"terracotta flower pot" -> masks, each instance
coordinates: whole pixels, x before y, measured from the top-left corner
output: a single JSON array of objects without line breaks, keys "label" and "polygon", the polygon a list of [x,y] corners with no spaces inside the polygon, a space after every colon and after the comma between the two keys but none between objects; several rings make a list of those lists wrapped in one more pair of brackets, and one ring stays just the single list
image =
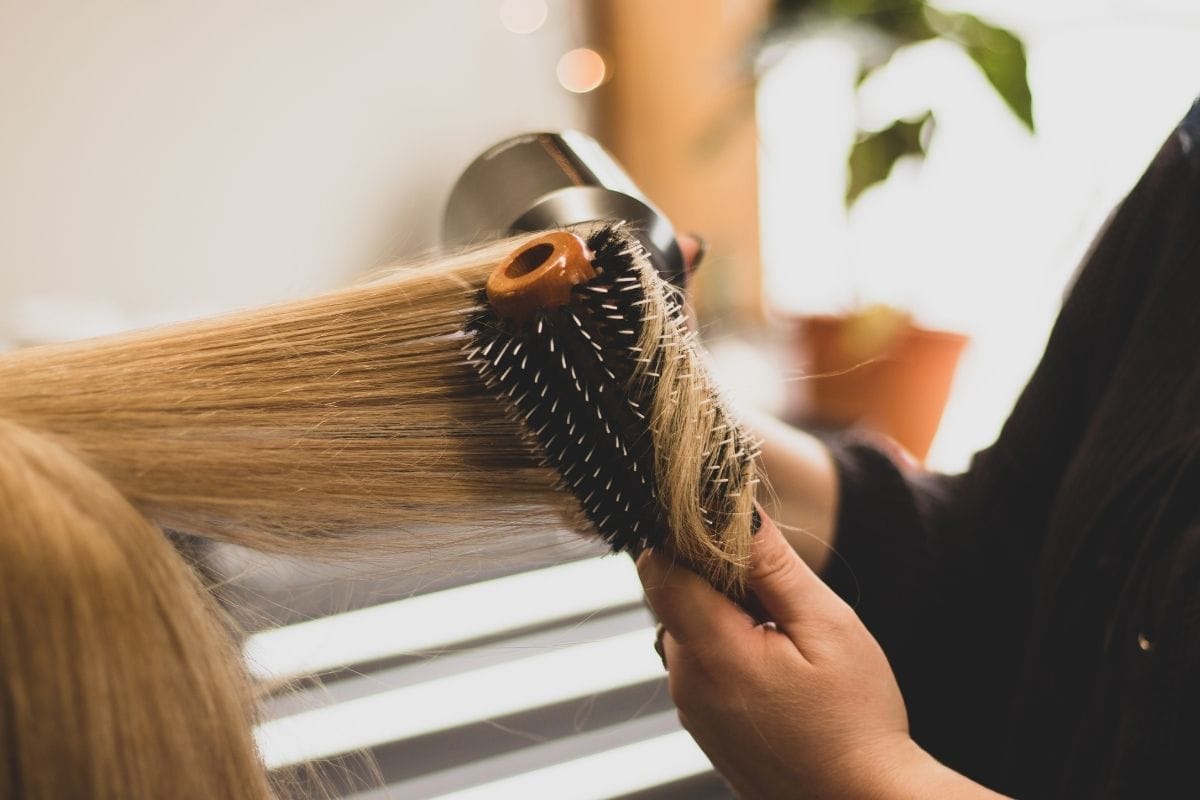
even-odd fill
[{"label": "terracotta flower pot", "polygon": [[963,334],[919,328],[906,315],[889,308],[877,307],[848,316],[809,316],[797,318],[802,379],[797,384],[804,396],[797,399],[795,417],[804,424],[828,428],[865,427],[891,437],[918,459],[924,460],[939,425],[957,365],[968,338]]}]

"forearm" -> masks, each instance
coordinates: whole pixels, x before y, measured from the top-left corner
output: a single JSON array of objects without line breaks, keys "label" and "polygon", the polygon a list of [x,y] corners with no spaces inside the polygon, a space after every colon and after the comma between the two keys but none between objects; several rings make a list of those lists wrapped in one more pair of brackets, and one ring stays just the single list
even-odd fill
[{"label": "forearm", "polygon": [[827,448],[815,437],[757,410],[743,410],[740,415],[750,429],[762,442],[762,462],[771,491],[763,497],[768,514],[774,519],[791,545],[814,571],[820,573],[827,563],[834,544],[837,503],[837,481],[835,467]]}]

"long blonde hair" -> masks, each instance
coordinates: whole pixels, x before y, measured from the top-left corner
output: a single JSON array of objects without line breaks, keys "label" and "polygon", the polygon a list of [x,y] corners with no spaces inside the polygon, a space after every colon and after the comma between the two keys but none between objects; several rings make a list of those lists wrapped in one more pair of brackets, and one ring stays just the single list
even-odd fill
[{"label": "long blonde hair", "polygon": [[[459,331],[474,305],[478,288],[495,262],[512,247],[505,242],[456,260],[429,265],[317,298],[231,316],[108,339],[14,352],[0,359],[0,416],[64,440],[155,524],[273,551],[346,547],[345,536],[367,538],[386,530],[394,541],[396,526],[423,523],[477,524],[479,507],[493,509],[493,525],[522,519],[515,506],[532,501],[560,503],[500,406],[483,392],[460,352]],[[404,541],[417,547],[415,526]],[[511,475],[509,481],[494,480],[501,469]]]},{"label": "long blonde hair", "polygon": [[[480,285],[514,242],[501,242],[456,258],[409,270],[310,300],[114,338],[13,352],[0,357],[0,752],[0,796],[19,798],[117,797],[256,798],[276,796],[253,745],[254,692],[220,609],[161,532],[167,528],[269,551],[308,555],[361,550],[431,549],[484,536],[518,537],[539,522],[548,528],[572,508],[522,439],[502,406],[486,393],[461,353],[463,323],[475,310]],[[735,564],[746,545],[741,539],[726,560]],[[703,465],[695,458],[678,460],[697,472]]]}]

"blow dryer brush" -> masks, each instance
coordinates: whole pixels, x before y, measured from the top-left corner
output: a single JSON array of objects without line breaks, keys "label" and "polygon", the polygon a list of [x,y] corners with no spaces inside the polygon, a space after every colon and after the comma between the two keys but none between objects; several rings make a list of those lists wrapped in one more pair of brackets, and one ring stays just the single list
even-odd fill
[{"label": "blow dryer brush", "polygon": [[638,552],[648,546],[663,548],[697,570],[718,588],[734,596],[741,593],[751,533],[756,523],[754,509],[756,445],[731,417],[702,364],[677,291],[655,273],[640,242],[619,226],[607,225],[583,238],[563,230],[529,240],[491,274],[480,297],[480,311],[467,322],[467,357],[487,386],[507,405],[531,444],[559,474],[561,488],[571,492],[599,536],[615,551]]}]

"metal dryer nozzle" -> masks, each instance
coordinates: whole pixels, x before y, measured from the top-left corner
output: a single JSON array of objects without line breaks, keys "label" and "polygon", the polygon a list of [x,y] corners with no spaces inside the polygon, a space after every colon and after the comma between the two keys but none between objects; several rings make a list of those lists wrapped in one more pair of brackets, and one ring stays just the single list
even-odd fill
[{"label": "metal dryer nozzle", "polygon": [[533,133],[510,138],[494,146],[473,161],[458,179],[448,199],[443,225],[443,244],[461,246],[515,233],[540,231],[595,221],[626,221],[630,231],[646,248],[659,274],[677,286],[683,286],[683,260],[674,229],[663,213],[648,200],[619,165],[594,139],[575,130],[556,133]]}]

